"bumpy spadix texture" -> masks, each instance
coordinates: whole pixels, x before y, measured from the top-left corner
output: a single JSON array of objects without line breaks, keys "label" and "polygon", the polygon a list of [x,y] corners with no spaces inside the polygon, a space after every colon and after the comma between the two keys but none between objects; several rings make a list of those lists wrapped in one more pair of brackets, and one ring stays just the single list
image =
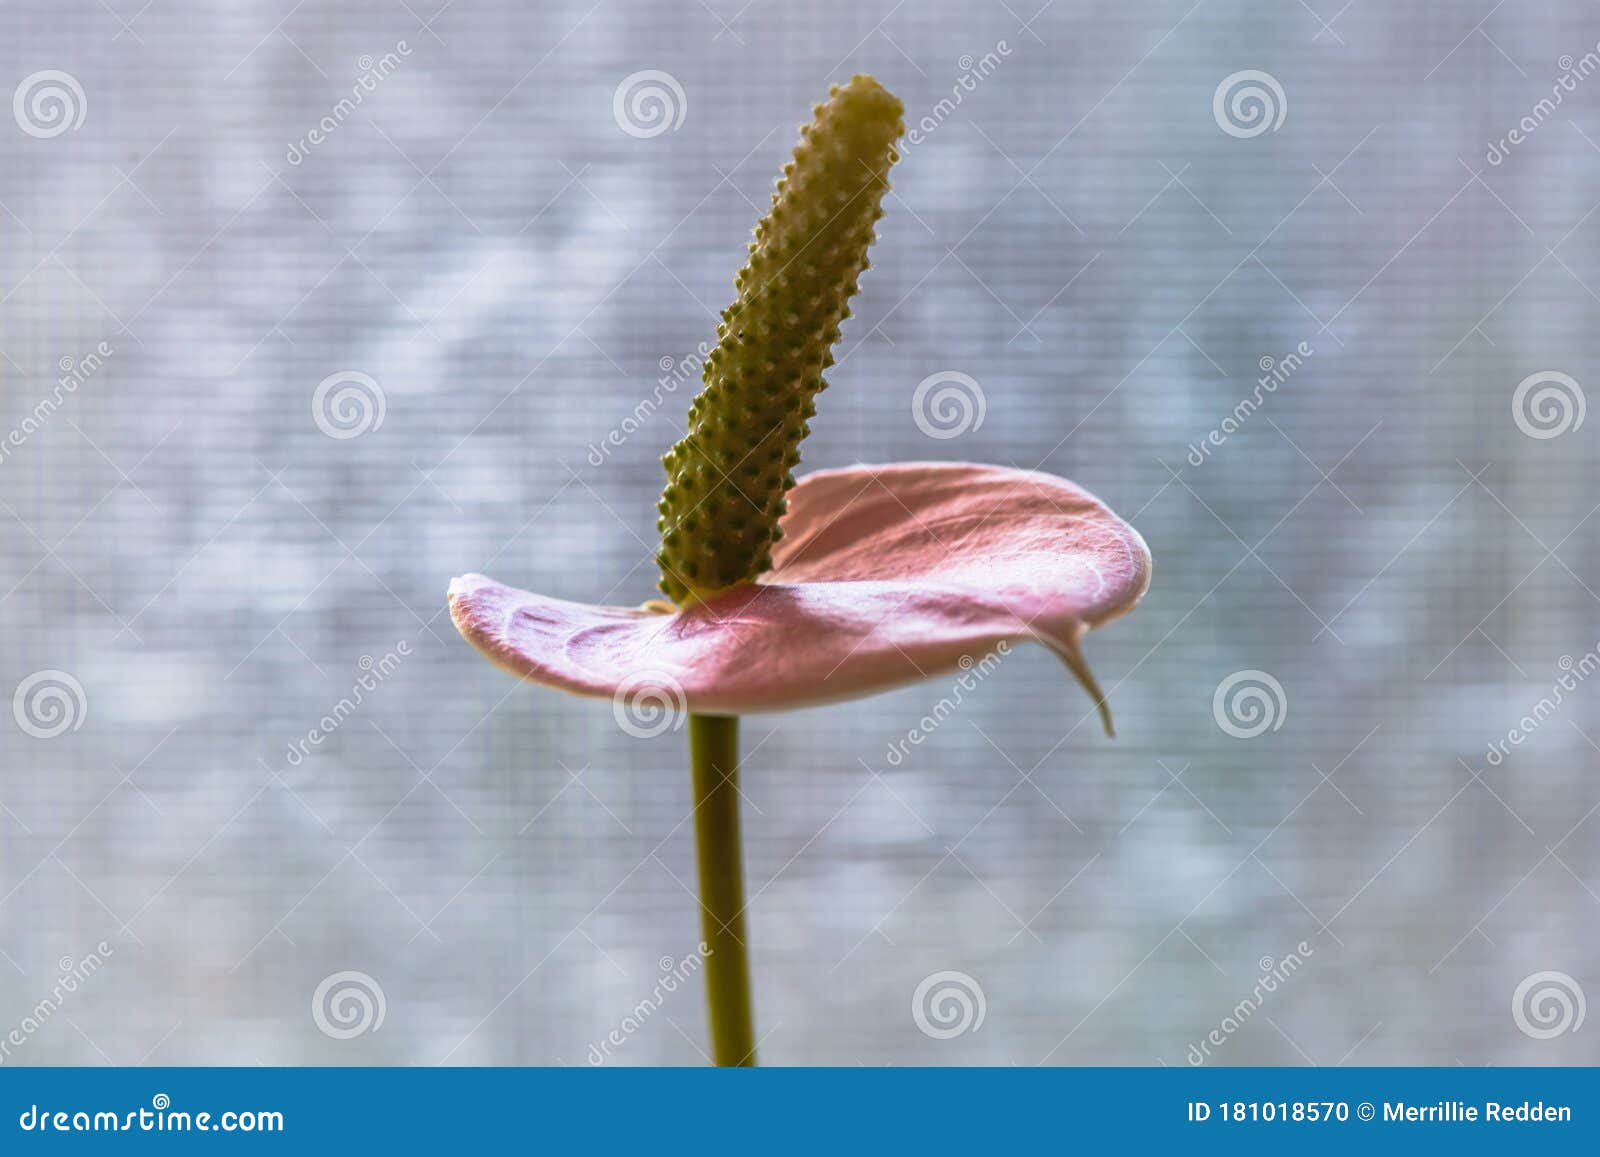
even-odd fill
[{"label": "bumpy spadix texture", "polygon": [[867,260],[902,125],[902,104],[869,76],[857,76],[819,105],[778,185],[771,212],[758,224],[748,263],[736,278],[737,300],[723,312],[717,348],[705,359],[704,388],[691,405],[686,436],[662,459],[669,478],[659,504],[661,589],[679,604],[752,579],[772,567],[772,547],[782,535],[779,523],[817,393],[827,386],[822,378]]}]

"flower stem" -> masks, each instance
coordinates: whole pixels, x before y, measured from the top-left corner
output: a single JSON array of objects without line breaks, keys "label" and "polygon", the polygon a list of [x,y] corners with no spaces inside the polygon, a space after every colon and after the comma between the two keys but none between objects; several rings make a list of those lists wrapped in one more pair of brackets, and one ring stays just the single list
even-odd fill
[{"label": "flower stem", "polygon": [[707,989],[713,1063],[718,1066],[752,1066],[756,1063],[751,994],[744,914],[745,907],[737,777],[738,763],[738,717],[689,715],[689,729],[697,853]]}]

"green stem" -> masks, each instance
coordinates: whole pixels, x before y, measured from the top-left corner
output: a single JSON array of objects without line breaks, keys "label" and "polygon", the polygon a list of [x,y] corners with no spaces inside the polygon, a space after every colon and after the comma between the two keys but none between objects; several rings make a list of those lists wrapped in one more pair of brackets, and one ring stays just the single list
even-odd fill
[{"label": "green stem", "polygon": [[690,714],[689,731],[698,866],[707,987],[713,1063],[718,1066],[754,1066],[755,1046],[744,911],[745,907],[737,777],[738,761],[738,718]]}]

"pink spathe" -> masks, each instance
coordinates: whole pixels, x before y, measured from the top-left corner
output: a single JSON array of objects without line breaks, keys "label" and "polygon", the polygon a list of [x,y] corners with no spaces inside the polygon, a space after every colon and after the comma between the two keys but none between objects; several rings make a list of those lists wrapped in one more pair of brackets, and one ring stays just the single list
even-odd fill
[{"label": "pink spathe", "polygon": [[572,603],[509,587],[477,574],[454,579],[448,592],[452,616],[462,635],[497,665],[528,681],[584,695],[612,697],[647,683],[666,688],[690,712],[718,715],[779,711],[866,696],[956,669],[964,655],[975,659],[1002,641],[1037,640],[1057,653],[1090,692],[1110,726],[1103,699],[1078,651],[1082,634],[1132,609],[1148,586],[1152,559],[1140,535],[1091,494],[1063,479],[1037,472],[962,463],[908,463],[821,471],[802,478],[790,493],[772,570],[757,582],[733,587],[675,612]]}]

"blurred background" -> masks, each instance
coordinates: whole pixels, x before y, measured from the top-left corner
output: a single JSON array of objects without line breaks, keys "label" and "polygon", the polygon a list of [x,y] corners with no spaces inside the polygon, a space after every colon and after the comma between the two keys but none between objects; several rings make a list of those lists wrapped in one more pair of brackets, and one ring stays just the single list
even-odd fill
[{"label": "blurred background", "polygon": [[[904,100],[913,129],[804,465],[937,458],[1043,468],[1091,488],[1145,534],[1157,562],[1143,606],[1087,640],[1120,730],[1106,740],[1083,694],[1041,648],[1019,648],[896,766],[886,752],[952,691],[948,679],[829,709],[745,720],[743,782],[761,1056],[767,1064],[1568,1064],[1600,1061],[1582,993],[1600,994],[1600,679],[1598,419],[1582,420],[1600,346],[1600,11],[1591,4],[1005,0],[840,3],[424,0],[179,5],[165,0],[24,0],[0,11],[0,90],[15,94],[0,130],[0,693],[0,1035],[4,1064],[571,1064],[642,1064],[703,1064],[699,984],[658,987],[698,942],[684,733],[634,738],[607,705],[517,685],[459,640],[444,609],[449,578],[471,570],[570,599],[635,604],[653,595],[658,455],[678,436],[693,387],[672,372],[709,338],[777,172],[827,84],[871,71]],[[968,407],[918,413],[917,384],[934,374],[968,374]]]}]

